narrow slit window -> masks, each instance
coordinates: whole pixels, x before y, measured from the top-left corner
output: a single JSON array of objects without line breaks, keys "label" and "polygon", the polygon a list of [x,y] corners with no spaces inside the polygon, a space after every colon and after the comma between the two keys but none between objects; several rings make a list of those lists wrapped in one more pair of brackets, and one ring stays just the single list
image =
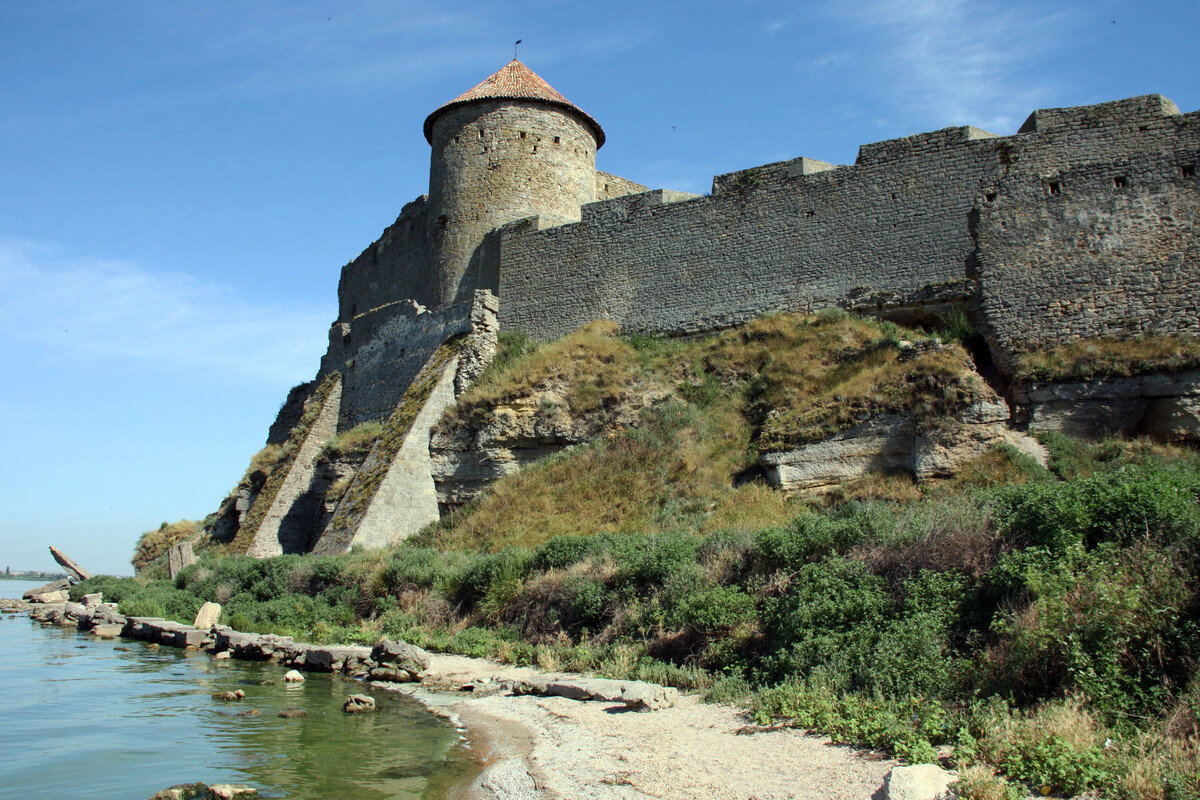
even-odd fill
[{"label": "narrow slit window", "polygon": [[559,144],[560,142],[560,137],[555,135],[554,140],[553,139],[554,144]]},{"label": "narrow slit window", "polygon": [[527,134],[523,131],[521,131],[519,135],[521,139],[525,139]]}]

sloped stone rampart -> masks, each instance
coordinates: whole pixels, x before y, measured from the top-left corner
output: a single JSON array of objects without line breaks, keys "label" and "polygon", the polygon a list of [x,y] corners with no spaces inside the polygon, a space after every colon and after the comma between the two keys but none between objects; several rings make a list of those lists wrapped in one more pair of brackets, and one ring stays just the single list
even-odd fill
[{"label": "sloped stone rampart", "polygon": [[239,532],[238,539],[250,539],[245,553],[258,558],[280,555],[285,552],[303,552],[308,549],[311,532],[304,529],[303,521],[311,518],[297,503],[307,495],[313,479],[317,458],[325,444],[336,434],[342,387],[340,375],[334,374],[310,402],[320,403],[320,409],[306,429],[299,427],[293,432],[299,443],[290,456],[278,463],[246,520],[250,523],[260,503],[268,503],[258,525],[246,524],[247,533]]},{"label": "sloped stone rampart", "polygon": [[370,549],[385,547],[404,540],[439,518],[438,498],[433,479],[429,444],[431,430],[447,407],[455,401],[454,381],[458,360],[456,356],[446,362],[432,390],[418,413],[373,497],[349,544]]},{"label": "sloped stone rampart", "polygon": [[[403,523],[409,510],[402,506],[387,508],[375,505],[377,493],[387,483],[389,501],[417,503],[412,519],[424,518],[426,480],[435,520],[437,514],[434,488],[429,466],[421,462],[422,454],[414,450],[418,445],[416,438],[424,441],[423,458],[427,463],[429,431],[446,405],[453,400],[453,381],[458,355],[464,344],[463,337],[457,337],[442,344],[412,382],[385,425],[384,431],[345,492],[333,517],[313,545],[313,553],[339,553],[348,551],[357,540],[362,524],[370,517],[372,521],[368,539],[373,543],[385,543],[397,534],[387,531],[387,525]],[[440,405],[435,415],[423,414],[435,394]],[[410,446],[409,439],[415,430],[418,434]],[[399,455],[402,462],[392,470]],[[418,424],[427,424],[423,431],[418,430]],[[407,536],[418,529],[407,530]],[[426,519],[421,526],[433,520]]]}]

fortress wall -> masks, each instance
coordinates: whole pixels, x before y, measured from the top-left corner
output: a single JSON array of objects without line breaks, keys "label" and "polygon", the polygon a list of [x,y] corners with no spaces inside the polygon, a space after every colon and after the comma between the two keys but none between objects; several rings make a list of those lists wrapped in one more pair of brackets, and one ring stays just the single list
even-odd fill
[{"label": "fortress wall", "polygon": [[543,222],[510,224],[500,231],[500,323],[545,339],[560,336],[595,318],[611,318],[630,330],[686,334],[731,325],[770,311],[815,309],[864,291],[910,293],[931,285],[973,277],[974,246],[967,221],[972,208],[1010,176],[1024,174],[1041,180],[1084,163],[1125,161],[1133,154],[1194,154],[1199,114],[1182,115],[1165,99],[1154,95],[1099,105],[1037,112],[1020,134],[1000,138],[971,127],[953,128],[862,146],[855,166],[834,167],[809,159],[795,159],[716,177],[712,196],[691,199],[662,192],[628,195],[584,206],[580,223],[545,228]]},{"label": "fortress wall", "polygon": [[856,288],[910,292],[932,283],[964,279],[971,244],[965,222],[981,180],[998,169],[998,159],[989,144],[962,138],[900,160],[829,169],[810,159],[797,159],[716,177],[713,196],[692,199],[664,192],[633,195],[584,206],[582,222],[538,231],[528,224],[510,226],[501,233],[501,327],[516,327],[542,338],[557,337],[595,318],[610,318],[632,330],[687,334],[732,325],[770,311],[814,309],[836,303]]},{"label": "fortress wall", "polygon": [[379,238],[342,269],[338,289],[338,321],[348,323],[356,316],[398,299],[407,298],[427,306],[434,305],[437,300],[435,288],[428,277],[429,270],[428,249],[426,242],[427,197],[421,196],[404,206],[398,218]]},{"label": "fortress wall", "polygon": [[981,204],[972,228],[977,241],[982,315],[989,341],[1004,367],[1011,368],[1014,354],[1071,339],[1108,335],[1123,336],[1154,332],[1197,331],[1200,325],[1200,178],[1185,175],[1185,166],[1200,173],[1200,146],[1194,146],[1189,156],[1153,154],[1055,172],[1058,193],[1050,194],[1049,179],[1031,173],[1014,173],[1000,182],[994,202]]},{"label": "fortress wall", "polygon": [[[322,363],[320,376],[338,369],[344,375],[338,431],[344,431],[366,420],[387,420],[417,374],[441,344],[452,336],[470,331],[472,302],[468,300],[434,311],[428,311],[408,300],[401,300],[359,315],[347,326],[336,322],[330,332],[330,344]],[[348,337],[341,332],[348,327]]]}]

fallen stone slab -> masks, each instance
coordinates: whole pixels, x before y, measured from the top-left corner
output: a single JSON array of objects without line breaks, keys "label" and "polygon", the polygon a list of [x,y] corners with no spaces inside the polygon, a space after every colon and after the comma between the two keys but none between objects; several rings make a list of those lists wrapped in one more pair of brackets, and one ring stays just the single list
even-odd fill
[{"label": "fallen stone slab", "polygon": [[85,617],[90,618],[90,613],[85,605],[68,601],[64,605],[63,611],[64,615],[77,621]]},{"label": "fallen stone slab", "polygon": [[67,590],[62,589],[60,590],[50,591],[34,594],[29,598],[31,602],[43,604],[51,604],[64,603],[69,600],[69,594]]},{"label": "fallen stone slab", "polygon": [[403,668],[389,665],[371,668],[367,673],[369,678],[374,681],[394,683],[406,683],[415,682],[420,680],[420,673],[415,673]]},{"label": "fallen stone slab", "polygon": [[44,622],[56,622],[64,617],[65,602],[39,604],[30,609],[30,617],[36,620]]},{"label": "fallen stone slab", "polygon": [[195,628],[203,630],[210,630],[219,620],[222,609],[221,605],[213,602],[205,602],[198,611],[193,624]]},{"label": "fallen stone slab", "polygon": [[238,784],[216,784],[208,787],[210,796],[213,800],[253,800],[259,797],[258,790],[246,785]]},{"label": "fallen stone slab", "polygon": [[92,626],[89,631],[100,639],[114,639],[119,637],[123,630],[124,625],[120,625],[105,623],[101,623]]},{"label": "fallen stone slab", "polygon": [[311,670],[327,672],[340,671],[350,662],[356,662],[360,664],[370,658],[370,649],[359,646],[313,645],[308,648],[304,658],[304,667]]},{"label": "fallen stone slab", "polygon": [[82,603],[86,606],[90,607],[100,605],[103,601],[103,592],[84,594],[82,598]]},{"label": "fallen stone slab", "polygon": [[658,710],[674,706],[680,696],[676,689],[640,681],[623,681],[562,675],[551,675],[504,683],[505,687],[514,694],[525,694],[543,696],[559,696],[582,701],[596,701],[622,704],[630,708],[640,710]]},{"label": "fallen stone slab", "polygon": [[79,581],[86,581],[93,576],[88,572],[71,559],[62,551],[51,544],[49,550],[53,558],[69,573]]},{"label": "fallen stone slab", "polygon": [[149,800],[193,800],[206,797],[209,792],[209,787],[200,781],[194,783],[178,784],[156,792]]},{"label": "fallen stone slab", "polygon": [[245,660],[266,660],[274,656],[277,650],[296,647],[292,637],[284,637],[268,634],[242,633],[219,625],[215,630],[215,645],[218,650],[230,651],[234,657]]},{"label": "fallen stone slab", "polygon": [[52,581],[42,586],[27,590],[23,595],[23,599],[32,600],[37,595],[69,589],[71,585],[70,580],[65,578]]}]

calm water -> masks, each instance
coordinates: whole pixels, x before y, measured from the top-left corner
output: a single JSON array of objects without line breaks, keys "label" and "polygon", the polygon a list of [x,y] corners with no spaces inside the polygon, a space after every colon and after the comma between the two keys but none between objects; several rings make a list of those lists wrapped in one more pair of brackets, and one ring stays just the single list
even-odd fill
[{"label": "calm water", "polygon": [[[471,769],[454,728],[404,696],[371,690],[379,706],[376,714],[346,715],[340,709],[345,697],[365,687],[349,680],[310,673],[301,685],[284,684],[282,668],[235,661],[215,661],[204,654],[122,640],[97,640],[69,629],[42,627],[23,616],[0,615],[0,719],[4,723],[0,753],[0,797],[42,800],[83,797],[99,800],[138,800],[172,784],[191,781],[247,783],[258,787],[265,797],[305,800],[371,800],[436,797]],[[240,704],[212,701],[210,693],[239,688],[248,695]],[[0,597],[16,597],[35,584],[0,580]],[[293,719],[277,718],[280,709],[302,707],[307,715]],[[258,715],[240,716],[255,708]]]}]

